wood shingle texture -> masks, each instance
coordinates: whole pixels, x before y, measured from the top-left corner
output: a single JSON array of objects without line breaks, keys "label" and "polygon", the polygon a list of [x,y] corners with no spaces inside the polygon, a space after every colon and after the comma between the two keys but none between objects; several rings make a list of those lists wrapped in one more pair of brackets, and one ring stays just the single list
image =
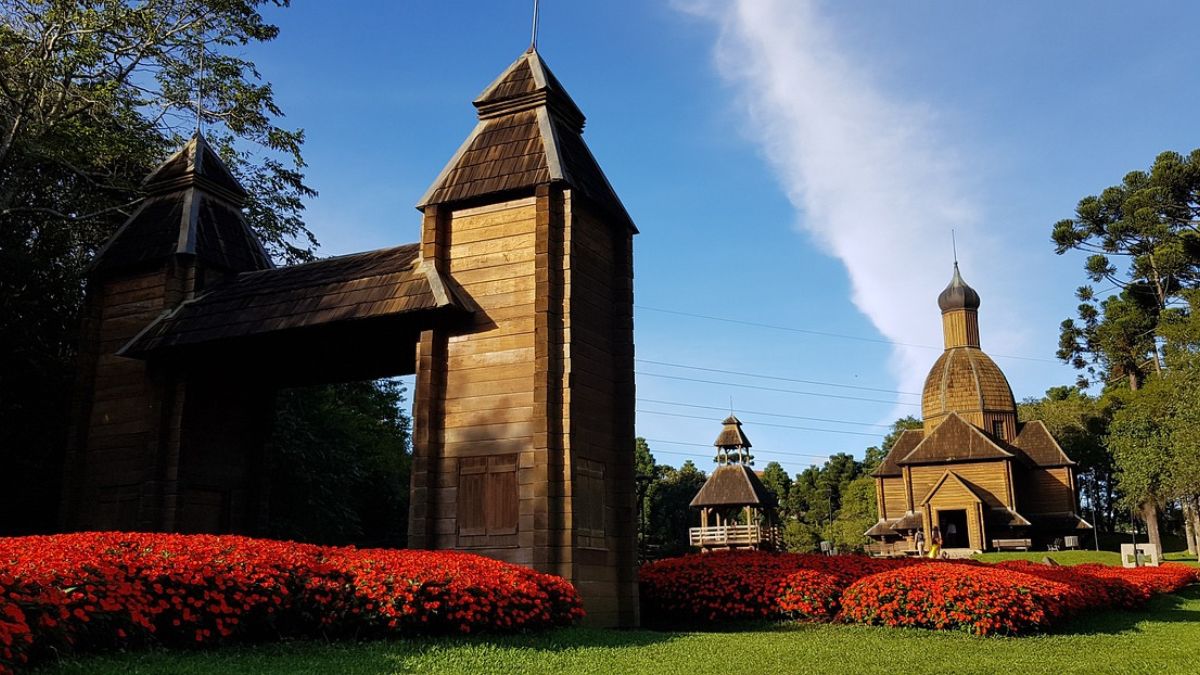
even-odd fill
[{"label": "wood shingle texture", "polygon": [[951,412],[946,418],[933,432],[926,436],[905,456],[897,460],[898,465],[940,463],[970,461],[990,459],[1011,459],[1016,456],[979,429],[967,422],[955,412]]},{"label": "wood shingle texture", "polygon": [[717,438],[713,444],[716,447],[726,449],[749,448],[753,446],[741,427],[742,423],[736,416],[731,415],[722,422],[723,427]]},{"label": "wood shingle texture", "polygon": [[741,463],[718,465],[689,505],[693,508],[726,507],[739,507],[750,506],[774,509],[778,504],[777,500],[748,465]]},{"label": "wood shingle texture", "polygon": [[270,258],[243,218],[241,211],[246,193],[201,134],[197,133],[189,142],[148,176],[142,185],[147,197],[98,254],[91,270],[93,276],[109,276],[134,273],[154,266],[173,256],[190,256],[207,267],[226,272],[240,272],[267,269],[272,266]]},{"label": "wood shingle texture", "polygon": [[447,281],[430,266],[419,261],[417,243],[392,248],[330,258],[305,264],[240,274],[166,313],[122,349],[122,355],[139,356],[162,350],[347,321],[357,321],[442,309],[462,310],[465,306]]},{"label": "wood shingle texture", "polygon": [[479,118],[477,126],[442,171],[417,205],[420,210],[430,205],[469,203],[510,194],[515,197],[531,194],[538,185],[559,183],[569,187],[616,223],[636,232],[635,226],[582,137],[585,117],[535,50],[529,50],[512,63],[474,102]]},{"label": "wood shingle texture", "polygon": [[920,442],[924,436],[923,429],[904,430],[897,438],[892,447],[872,475],[876,477],[897,477],[902,475],[902,471],[896,460],[906,457]]},{"label": "wood shingle texture", "polygon": [[[988,355],[977,347],[958,347],[944,351],[932,367],[925,381],[922,399],[923,416],[927,423],[938,422],[952,411],[961,414],[992,412],[1015,413],[1015,400],[1008,382],[1002,371]],[[982,414],[978,421],[982,424]]]},{"label": "wood shingle texture", "polygon": [[1044,468],[1077,465],[1065,453],[1041,420],[1036,420],[1022,423],[1019,433],[1013,443],[1032,464]]}]

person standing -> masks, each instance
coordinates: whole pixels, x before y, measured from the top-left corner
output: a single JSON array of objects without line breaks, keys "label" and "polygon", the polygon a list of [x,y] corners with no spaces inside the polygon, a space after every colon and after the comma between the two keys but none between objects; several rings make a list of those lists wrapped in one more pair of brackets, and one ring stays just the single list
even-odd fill
[{"label": "person standing", "polygon": [[925,545],[926,541],[923,529],[919,529],[916,533],[915,540],[915,545],[918,558],[925,556]]},{"label": "person standing", "polygon": [[937,525],[932,528],[930,539],[930,548],[928,556],[931,559],[936,559],[940,555],[943,542],[941,531]]}]

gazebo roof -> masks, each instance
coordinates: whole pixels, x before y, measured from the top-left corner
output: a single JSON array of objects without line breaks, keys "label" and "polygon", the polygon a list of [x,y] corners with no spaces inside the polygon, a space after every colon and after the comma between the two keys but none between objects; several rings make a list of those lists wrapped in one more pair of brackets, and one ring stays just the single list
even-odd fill
[{"label": "gazebo roof", "polygon": [[751,448],[752,444],[742,429],[742,423],[737,417],[732,414],[722,422],[723,426],[722,430],[713,444],[716,447],[726,449]]},{"label": "gazebo roof", "polygon": [[724,506],[753,506],[763,508],[774,508],[778,506],[777,500],[748,465],[740,463],[717,466],[690,504],[691,508],[702,508]]}]

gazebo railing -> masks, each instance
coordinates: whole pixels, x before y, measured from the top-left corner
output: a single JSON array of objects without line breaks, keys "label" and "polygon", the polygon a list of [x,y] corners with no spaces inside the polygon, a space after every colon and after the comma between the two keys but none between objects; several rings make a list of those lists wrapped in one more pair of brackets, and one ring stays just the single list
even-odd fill
[{"label": "gazebo railing", "polygon": [[749,525],[723,525],[706,527],[694,527],[689,530],[689,544],[698,547],[723,546],[749,546],[767,543],[777,545],[782,542],[782,531],[778,526]]}]

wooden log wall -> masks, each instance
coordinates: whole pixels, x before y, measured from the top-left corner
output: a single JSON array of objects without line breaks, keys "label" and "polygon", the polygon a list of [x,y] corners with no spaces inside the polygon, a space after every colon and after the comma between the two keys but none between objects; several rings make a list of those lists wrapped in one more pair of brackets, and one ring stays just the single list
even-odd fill
[{"label": "wooden log wall", "polygon": [[155,479],[163,386],[153,380],[144,362],[118,356],[114,353],[162,312],[170,300],[170,271],[160,269],[92,285],[89,289],[87,317],[83,328],[76,410],[76,427],[67,456],[62,519],[65,529],[152,529],[157,526],[158,488]]},{"label": "wooden log wall", "polygon": [[573,201],[571,192],[543,184],[533,197],[449,211],[436,206],[426,208],[422,256],[444,270],[475,307],[474,323],[468,330],[427,330],[418,346],[410,546],[467,550],[562,575],[579,587],[591,621],[601,626],[636,622],[633,460],[632,237]]}]

